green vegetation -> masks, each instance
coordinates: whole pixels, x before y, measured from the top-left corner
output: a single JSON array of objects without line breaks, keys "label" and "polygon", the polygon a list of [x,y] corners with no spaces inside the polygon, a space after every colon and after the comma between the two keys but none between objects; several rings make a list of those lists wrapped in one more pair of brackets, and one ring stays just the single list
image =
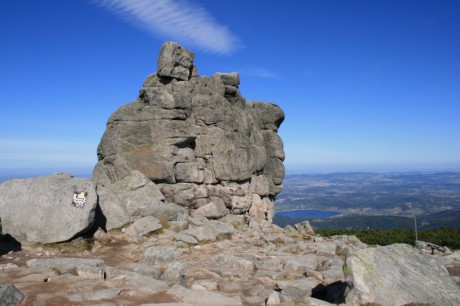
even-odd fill
[{"label": "green vegetation", "polygon": [[93,241],[90,239],[75,239],[77,240],[66,242],[46,244],[34,244],[34,247],[38,248],[40,247],[44,249],[51,250],[56,250],[63,253],[71,253],[88,251],[92,249],[93,245]]},{"label": "green vegetation", "polygon": [[[388,245],[396,243],[401,243],[414,244],[415,238],[414,230],[402,229],[379,230],[381,229],[364,230],[330,229],[324,230],[318,230],[317,234],[325,237],[329,237],[335,235],[354,235],[364,243],[372,245]],[[446,246],[452,249],[460,249],[460,228],[453,228],[441,227],[439,228],[422,231],[418,233],[418,239],[424,241],[433,243],[440,246]]]}]

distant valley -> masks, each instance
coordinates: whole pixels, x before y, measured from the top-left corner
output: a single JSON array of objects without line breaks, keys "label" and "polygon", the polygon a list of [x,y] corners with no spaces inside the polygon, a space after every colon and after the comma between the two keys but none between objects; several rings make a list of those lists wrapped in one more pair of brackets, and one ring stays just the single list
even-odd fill
[{"label": "distant valley", "polygon": [[[316,228],[356,228],[360,229],[373,228],[413,228],[413,214],[417,216],[419,228],[425,229],[443,226],[460,227],[460,172],[446,172],[442,173],[344,173],[287,175],[284,180],[284,191],[277,197],[276,206],[277,211],[316,209],[341,212],[342,215],[331,218],[310,220]],[[302,219],[294,220],[278,215],[275,219],[275,223],[282,225],[294,223]]]}]

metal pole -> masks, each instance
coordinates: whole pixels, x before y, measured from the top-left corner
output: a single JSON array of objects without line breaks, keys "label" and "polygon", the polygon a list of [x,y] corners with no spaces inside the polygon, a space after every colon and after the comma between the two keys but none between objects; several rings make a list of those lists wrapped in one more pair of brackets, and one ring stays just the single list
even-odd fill
[{"label": "metal pole", "polygon": [[415,231],[415,235],[416,241],[418,241],[417,228],[416,217],[414,213],[414,221]]}]

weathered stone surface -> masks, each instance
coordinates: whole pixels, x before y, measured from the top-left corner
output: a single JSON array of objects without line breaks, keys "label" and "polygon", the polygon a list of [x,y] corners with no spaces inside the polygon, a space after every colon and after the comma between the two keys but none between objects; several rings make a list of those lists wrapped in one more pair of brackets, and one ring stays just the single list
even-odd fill
[{"label": "weathered stone surface", "polygon": [[136,217],[153,216],[157,218],[165,218],[169,220],[177,220],[179,216],[187,214],[184,208],[173,203],[166,203],[165,199],[159,187],[138,170],[133,170],[126,178],[106,187],[99,183],[97,188],[100,207],[106,221],[105,226],[107,230],[120,227],[130,222]]},{"label": "weathered stone surface", "polygon": [[121,291],[121,289],[115,288],[110,288],[112,289],[97,290],[97,291],[81,293],[74,294],[67,297],[71,302],[96,301],[106,299],[110,299],[115,297],[119,295]]},{"label": "weathered stone surface", "polygon": [[254,261],[244,258],[235,256],[228,254],[218,254],[214,259],[215,262],[219,263],[220,266],[228,267],[245,270],[250,272],[254,272],[256,270],[256,266],[254,262]]},{"label": "weathered stone surface", "polygon": [[162,228],[162,225],[160,224],[158,219],[152,216],[148,216],[137,220],[125,230],[125,233],[130,235],[133,236],[143,236],[149,233],[153,232]]},{"label": "weathered stone surface", "polygon": [[140,264],[133,264],[129,266],[129,270],[133,272],[142,274],[151,277],[155,279],[159,279],[162,273],[162,271],[160,267],[151,266]]},{"label": "weathered stone surface", "polygon": [[294,225],[294,227],[298,232],[303,233],[314,236],[315,234],[314,230],[309,221],[304,221],[300,223]]},{"label": "weathered stone surface", "polygon": [[[96,187],[95,183],[89,179],[75,178],[68,174],[55,174],[55,175],[24,179],[15,179],[0,184],[0,212],[3,234],[9,234],[21,242],[52,243],[66,241],[90,229],[94,222],[97,202]],[[84,204],[78,207],[72,204],[75,192],[87,192]]]},{"label": "weathered stone surface", "polygon": [[279,293],[277,291],[273,291],[269,296],[267,299],[266,304],[268,306],[280,305],[281,303]]},{"label": "weathered stone surface", "polygon": [[0,305],[3,305],[16,306],[21,304],[25,297],[13,284],[7,284],[3,285],[0,285]]},{"label": "weathered stone surface", "polygon": [[207,224],[208,225],[200,226],[192,226],[183,232],[184,233],[191,236],[195,238],[200,242],[206,242],[215,241],[217,237],[217,230],[213,227]]},{"label": "weathered stone surface", "polygon": [[209,219],[215,219],[220,218],[227,214],[227,209],[223,203],[215,203],[211,202],[195,210],[192,215],[200,215],[205,217]]},{"label": "weathered stone surface", "polygon": [[186,303],[190,303],[198,305],[206,306],[225,305],[229,306],[236,305],[242,305],[240,298],[238,296],[234,297],[228,297],[224,295],[219,293],[203,291],[199,291],[188,289],[178,285],[174,285],[171,289],[167,291],[169,295],[170,294]]},{"label": "weathered stone surface", "polygon": [[142,259],[144,264],[151,265],[159,265],[172,262],[176,260],[179,255],[179,251],[176,248],[172,247],[155,246],[147,249],[144,253]]},{"label": "weathered stone surface", "polygon": [[216,75],[220,76],[222,80],[225,85],[233,86],[237,86],[240,84],[239,73],[237,72],[233,72],[231,73],[216,73]]},{"label": "weathered stone surface", "polygon": [[126,224],[132,222],[132,217],[129,213],[126,208],[122,203],[119,197],[113,192],[109,190],[105,187],[101,185],[97,185],[97,192],[99,199],[99,206],[100,206],[104,221],[101,222],[100,226],[105,227],[105,230],[110,230],[114,229],[121,228]]},{"label": "weathered stone surface", "polygon": [[161,276],[160,279],[167,282],[169,286],[178,285],[182,285],[185,283],[184,280],[184,274],[186,266],[182,263],[178,262],[172,262],[166,269]]},{"label": "weathered stone surface", "polygon": [[158,280],[145,274],[124,270],[119,269],[111,267],[108,267],[105,269],[107,277],[107,280],[117,283],[118,280],[122,280],[123,288],[126,290],[133,290],[141,294],[150,294],[157,293],[161,291],[165,290],[169,287],[166,282]]},{"label": "weathered stone surface", "polygon": [[31,259],[26,262],[27,267],[32,268],[35,270],[51,270],[56,269],[62,273],[84,267],[97,267],[101,268],[105,266],[104,260],[99,259],[95,259],[73,258],[46,258],[44,259]]},{"label": "weathered stone surface", "polygon": [[420,253],[417,249],[405,244],[395,244],[389,246],[364,249],[356,252],[346,260],[347,269],[350,273],[349,277],[353,284],[353,288],[346,298],[347,303],[378,303],[382,305],[401,305],[416,302],[422,302],[431,305],[460,305],[460,288],[448,274],[446,270],[428,255]]},{"label": "weathered stone surface", "polygon": [[158,61],[158,71],[157,73],[159,77],[165,77],[176,78],[182,80],[187,80],[191,77],[194,57],[194,53],[184,48],[177,43],[173,42],[168,42],[163,45],[161,49],[160,54]]},{"label": "weathered stone surface", "polygon": [[289,259],[284,266],[284,271],[287,273],[298,274],[302,275],[301,274],[305,273],[309,270],[313,270],[314,271],[317,269],[318,265],[318,260],[315,254],[306,254],[306,255],[302,255],[294,257]]},{"label": "weathered stone surface", "polygon": [[277,286],[281,289],[281,293],[290,296],[294,298],[302,298],[306,296],[311,296],[313,287],[314,288],[320,283],[314,278],[302,278],[294,280],[278,281]]},{"label": "weathered stone surface", "polygon": [[174,237],[177,241],[181,241],[190,244],[198,244],[198,242],[193,236],[183,233],[177,233]]},{"label": "weathered stone surface", "polygon": [[[121,107],[109,118],[106,131],[98,147],[98,163],[94,170],[94,178],[97,183],[112,190],[135,171],[142,173],[153,185],[159,187],[164,199],[152,193],[152,199],[156,199],[156,205],[163,207],[172,203],[204,212],[211,218],[222,218],[224,205],[232,214],[245,214],[272,221],[275,197],[282,189],[284,151],[282,141],[276,133],[285,115],[277,105],[263,102],[246,102],[238,90],[239,73],[220,73],[210,77],[199,77],[193,64],[194,54],[175,43],[168,42],[161,48],[158,64],[158,72],[147,77],[136,101]],[[146,189],[154,190],[145,183],[145,187],[127,192],[122,195],[118,188],[114,191],[131,216],[155,215],[151,210],[152,204],[145,201]],[[209,216],[208,211],[211,207],[218,212]]]}]

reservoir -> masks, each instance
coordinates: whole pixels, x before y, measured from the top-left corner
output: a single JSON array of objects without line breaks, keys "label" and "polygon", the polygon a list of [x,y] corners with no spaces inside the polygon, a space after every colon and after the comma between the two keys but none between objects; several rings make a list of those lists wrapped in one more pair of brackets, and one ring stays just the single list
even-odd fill
[{"label": "reservoir", "polygon": [[283,211],[277,212],[276,211],[275,216],[284,216],[292,218],[305,219],[321,219],[330,217],[342,214],[341,212],[334,211],[312,210],[293,210],[291,211]]}]

